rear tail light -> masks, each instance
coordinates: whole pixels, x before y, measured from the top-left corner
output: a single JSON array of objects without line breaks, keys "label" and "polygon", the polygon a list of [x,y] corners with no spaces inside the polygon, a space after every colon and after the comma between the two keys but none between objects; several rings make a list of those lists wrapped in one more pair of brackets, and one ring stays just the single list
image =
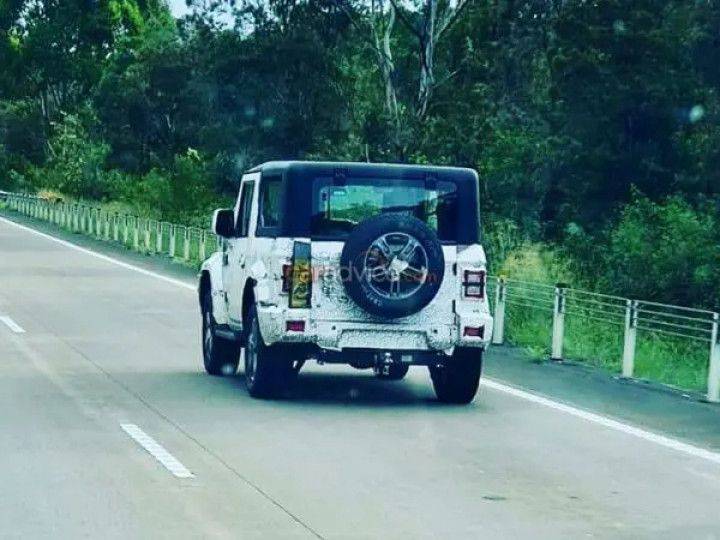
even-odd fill
[{"label": "rear tail light", "polygon": [[480,271],[465,270],[462,284],[463,288],[463,294],[465,298],[482,300],[485,296],[485,287],[486,275],[485,271],[479,270]]},{"label": "rear tail light", "polygon": [[289,308],[309,308],[311,305],[312,283],[311,256],[309,243],[295,242],[293,250],[292,267],[290,274],[290,280],[288,287],[290,293],[289,300]]}]

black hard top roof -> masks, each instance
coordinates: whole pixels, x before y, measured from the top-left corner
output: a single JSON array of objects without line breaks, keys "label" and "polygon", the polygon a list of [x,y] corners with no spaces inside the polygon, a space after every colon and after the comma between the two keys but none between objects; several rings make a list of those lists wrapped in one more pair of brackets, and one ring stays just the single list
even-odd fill
[{"label": "black hard top roof", "polygon": [[348,174],[369,175],[373,174],[385,177],[401,177],[406,176],[415,178],[430,175],[435,175],[446,178],[451,177],[456,181],[471,181],[475,183],[479,180],[476,171],[472,169],[459,167],[380,163],[350,162],[299,161],[270,161],[252,168],[247,172],[271,172],[280,173],[286,171],[297,173],[307,173],[329,175],[333,175],[339,171]]},{"label": "black hard top roof", "polygon": [[448,181],[457,185],[457,198],[462,203],[457,205],[457,228],[456,241],[460,244],[471,244],[479,241],[479,188],[478,175],[473,169],[465,168],[399,164],[348,162],[280,161],[271,161],[250,169],[248,173],[259,173],[283,176],[286,180],[282,202],[282,224],[267,234],[278,236],[312,237],[311,223],[313,215],[313,191],[310,187],[318,177],[339,177],[362,178],[394,181],[401,180]]}]

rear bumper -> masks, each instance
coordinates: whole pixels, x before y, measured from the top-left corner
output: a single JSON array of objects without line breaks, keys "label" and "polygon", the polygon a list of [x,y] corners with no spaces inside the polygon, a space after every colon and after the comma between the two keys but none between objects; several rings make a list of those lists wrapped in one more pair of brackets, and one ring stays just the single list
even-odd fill
[{"label": "rear bumper", "polygon": [[[274,306],[258,306],[258,313],[261,332],[264,340],[268,345],[278,343],[304,343],[317,345],[319,348],[331,351],[341,351],[347,349],[362,349],[451,352],[456,346],[484,348],[490,343],[492,330],[492,318],[489,314],[472,312],[455,314],[453,320],[429,321],[427,325],[410,325],[399,322],[379,323],[360,321],[336,321],[318,320],[311,318],[311,310],[296,310]],[[287,331],[287,321],[304,321],[304,332]],[[480,329],[480,335],[465,336],[465,327]]]}]

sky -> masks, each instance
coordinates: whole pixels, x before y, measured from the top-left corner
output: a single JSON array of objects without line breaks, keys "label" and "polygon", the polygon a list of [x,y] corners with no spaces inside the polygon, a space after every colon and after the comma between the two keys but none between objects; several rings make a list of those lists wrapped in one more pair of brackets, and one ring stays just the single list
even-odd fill
[{"label": "sky", "polygon": [[175,17],[179,17],[188,13],[188,10],[186,5],[185,0],[167,0],[172,12]]}]

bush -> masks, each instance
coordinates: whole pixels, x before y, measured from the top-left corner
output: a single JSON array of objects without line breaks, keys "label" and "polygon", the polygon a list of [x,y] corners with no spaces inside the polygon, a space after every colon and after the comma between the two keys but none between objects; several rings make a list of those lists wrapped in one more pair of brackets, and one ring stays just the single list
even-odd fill
[{"label": "bush", "polygon": [[49,142],[50,158],[43,169],[32,168],[31,172],[36,188],[44,187],[56,190],[71,196],[81,198],[102,199],[113,195],[118,188],[118,184],[122,179],[115,173],[104,171],[104,164],[108,151],[108,146],[93,139],[83,120],[78,115],[66,114],[61,121],[54,125],[55,132]]},{"label": "bush", "polygon": [[185,155],[176,157],[172,167],[168,170],[153,169],[138,180],[124,184],[122,198],[135,208],[134,212],[145,216],[149,214],[158,219],[208,228],[209,216],[213,208],[219,205],[218,198],[214,195],[212,177],[207,171],[203,161],[192,149]]},{"label": "bush", "polygon": [[618,221],[609,234],[610,241],[604,258],[605,280],[617,293],[627,296],[689,306],[702,306],[715,309],[720,308],[718,297],[720,290],[720,236],[717,210],[707,203],[696,209],[679,197],[672,197],[661,203],[655,203],[645,198],[638,198],[624,208]]}]

